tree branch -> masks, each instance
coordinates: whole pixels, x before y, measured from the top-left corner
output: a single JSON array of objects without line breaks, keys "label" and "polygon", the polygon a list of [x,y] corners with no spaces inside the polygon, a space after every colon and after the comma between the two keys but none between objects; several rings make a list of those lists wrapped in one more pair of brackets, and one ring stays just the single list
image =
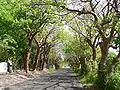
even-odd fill
[{"label": "tree branch", "polygon": [[95,44],[97,39],[99,35],[99,33],[98,33],[95,38],[93,42],[93,45],[95,48]]},{"label": "tree branch", "polygon": [[78,14],[76,15],[89,14],[95,17],[93,18],[95,19],[94,22],[96,23],[98,20],[97,15],[92,11],[87,10],[83,10],[79,11],[80,10],[75,10],[67,8],[64,6],[59,6],[62,8],[68,11],[73,12]]}]

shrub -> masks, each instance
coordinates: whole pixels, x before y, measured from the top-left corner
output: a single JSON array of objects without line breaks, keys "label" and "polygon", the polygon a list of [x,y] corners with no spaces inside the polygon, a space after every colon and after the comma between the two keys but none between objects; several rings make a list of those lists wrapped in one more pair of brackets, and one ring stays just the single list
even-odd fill
[{"label": "shrub", "polygon": [[118,73],[115,73],[111,74],[111,75],[108,79],[107,83],[106,84],[106,90],[120,90],[120,74]]},{"label": "shrub", "polygon": [[81,73],[80,72],[80,69],[76,67],[72,67],[72,70],[77,74]]},{"label": "shrub", "polygon": [[89,83],[90,84],[94,84],[95,83],[97,78],[97,75],[94,71],[93,73],[89,73],[86,75],[84,77],[82,81],[87,84]]}]

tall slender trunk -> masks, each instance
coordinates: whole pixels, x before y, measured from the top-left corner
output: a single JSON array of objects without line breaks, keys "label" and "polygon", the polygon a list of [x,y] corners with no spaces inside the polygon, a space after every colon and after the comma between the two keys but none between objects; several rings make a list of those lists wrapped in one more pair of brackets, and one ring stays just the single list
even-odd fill
[{"label": "tall slender trunk", "polygon": [[57,70],[61,68],[60,67],[59,56],[57,56],[57,52],[54,60],[55,69]]},{"label": "tall slender trunk", "polygon": [[107,40],[103,42],[102,42],[100,46],[101,50],[101,59],[98,66],[98,82],[99,88],[102,88],[100,89],[104,90],[106,84],[107,74],[107,65],[106,67],[108,53],[109,45],[107,41]]},{"label": "tall slender trunk", "polygon": [[80,58],[81,70],[81,74],[80,72],[81,76],[87,74],[88,70],[87,71],[87,66],[85,60],[85,58]]},{"label": "tall slender trunk", "polygon": [[28,72],[29,68],[29,61],[30,55],[30,51],[27,47],[25,51],[26,53],[25,52],[24,64],[24,69],[26,73]]},{"label": "tall slender trunk", "polygon": [[24,65],[24,69],[26,73],[29,71],[29,61],[31,49],[32,40],[29,40],[29,42],[28,46],[25,50]]},{"label": "tall slender trunk", "polygon": [[42,53],[40,53],[39,58],[38,64],[39,70],[39,71],[42,70],[42,60],[43,62],[42,57]]},{"label": "tall slender trunk", "polygon": [[95,65],[96,53],[96,49],[93,45],[92,50],[92,60],[91,64],[92,64],[91,70],[94,71],[95,69]]},{"label": "tall slender trunk", "polygon": [[55,68],[56,70],[60,69],[59,57],[58,57],[56,58],[55,59],[55,63],[54,66],[55,64]]},{"label": "tall slender trunk", "polygon": [[40,53],[40,49],[41,48],[37,47],[37,50],[34,61],[35,61],[33,66],[33,70],[37,70],[36,69],[38,62],[39,58],[38,60]]},{"label": "tall slender trunk", "polygon": [[46,56],[46,48],[47,50],[46,46],[46,44],[43,49],[44,50],[43,52],[43,56],[42,60],[43,58],[42,63],[42,70],[45,70],[47,65],[46,61],[47,63]]},{"label": "tall slender trunk", "polygon": [[46,61],[46,57],[44,52],[42,63],[42,70],[45,70],[47,65]]},{"label": "tall slender trunk", "polygon": [[[50,43],[46,43],[45,47],[44,48],[43,59],[42,70],[47,69],[48,65],[48,58],[51,47],[52,46],[48,44]],[[45,65],[45,66],[44,67],[44,65]]]},{"label": "tall slender trunk", "polygon": [[60,69],[60,65],[56,62],[55,63],[55,68],[56,70]]}]

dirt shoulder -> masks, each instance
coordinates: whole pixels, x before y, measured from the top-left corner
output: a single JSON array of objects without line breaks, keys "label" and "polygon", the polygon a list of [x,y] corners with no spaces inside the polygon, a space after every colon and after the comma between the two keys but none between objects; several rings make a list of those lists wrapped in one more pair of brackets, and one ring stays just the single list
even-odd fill
[{"label": "dirt shoulder", "polygon": [[21,83],[30,79],[34,79],[36,77],[41,76],[47,73],[45,72],[35,71],[31,71],[27,73],[26,73],[23,71],[17,70],[12,73],[10,74],[0,74],[0,87],[3,87],[13,85],[19,83]]}]

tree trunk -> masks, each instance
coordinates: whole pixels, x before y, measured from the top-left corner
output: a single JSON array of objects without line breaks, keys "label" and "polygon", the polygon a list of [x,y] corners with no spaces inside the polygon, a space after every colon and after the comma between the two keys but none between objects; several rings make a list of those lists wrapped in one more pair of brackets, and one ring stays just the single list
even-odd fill
[{"label": "tree trunk", "polygon": [[87,74],[88,70],[87,71],[87,66],[85,62],[85,58],[81,58],[80,62],[81,66],[81,73],[80,74],[81,76]]},{"label": "tree trunk", "polygon": [[[48,44],[50,43],[46,43],[46,45],[44,46],[43,59],[42,70],[45,70],[46,69],[47,71],[48,67],[47,69],[48,65],[48,58],[51,47],[52,46]],[[44,66],[45,64],[45,68]]]},{"label": "tree trunk", "polygon": [[98,84],[99,88],[102,88],[100,89],[104,90],[106,82],[107,76],[107,66],[106,65],[108,53],[109,45],[107,40],[103,42],[102,42],[100,46],[101,50],[101,59],[98,66]]},{"label": "tree trunk", "polygon": [[42,65],[42,71],[47,72],[47,64],[45,60]]},{"label": "tree trunk", "polygon": [[24,69],[26,73],[28,72],[29,68],[29,64],[30,52],[29,48],[26,48],[25,52],[24,65]]},{"label": "tree trunk", "polygon": [[[46,64],[47,60],[46,60],[46,53],[44,49],[43,58],[42,59],[44,59],[42,60],[42,69],[44,71],[46,69],[47,63]],[[45,49],[45,48],[44,48]]]},{"label": "tree trunk", "polygon": [[107,73],[106,68],[106,56],[104,56],[106,55],[102,56],[101,60],[98,66],[98,83],[100,88],[103,89],[104,89],[106,82],[107,75],[106,77]]},{"label": "tree trunk", "polygon": [[42,53],[40,53],[39,58],[38,65],[39,69],[38,67],[39,71],[42,70],[42,60],[43,62],[42,57]]},{"label": "tree trunk", "polygon": [[59,58],[60,60],[59,55],[58,57],[56,53],[55,59],[55,63],[54,61],[55,68],[56,70],[60,69],[60,63]]},{"label": "tree trunk", "polygon": [[54,62],[55,68],[56,70],[60,69],[60,67],[59,63],[60,65],[59,60],[59,56],[55,57],[55,64]]},{"label": "tree trunk", "polygon": [[94,64],[96,57],[96,48],[94,47],[92,47],[92,60],[91,64],[92,64],[91,70],[94,71],[95,69],[95,62]]},{"label": "tree trunk", "polygon": [[35,61],[33,67],[33,71],[37,69],[36,68],[38,63],[39,58],[38,60],[40,53],[40,48],[38,46],[37,50],[34,61]]},{"label": "tree trunk", "polygon": [[24,65],[24,69],[26,73],[29,71],[29,61],[31,49],[32,40],[33,39],[29,40],[28,46],[25,50]]},{"label": "tree trunk", "polygon": [[56,70],[60,69],[60,67],[58,63],[56,61],[55,64],[55,68]]}]

